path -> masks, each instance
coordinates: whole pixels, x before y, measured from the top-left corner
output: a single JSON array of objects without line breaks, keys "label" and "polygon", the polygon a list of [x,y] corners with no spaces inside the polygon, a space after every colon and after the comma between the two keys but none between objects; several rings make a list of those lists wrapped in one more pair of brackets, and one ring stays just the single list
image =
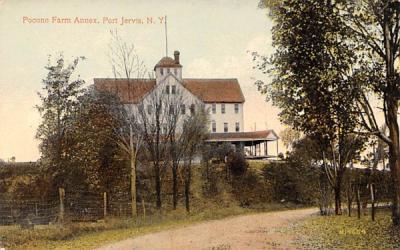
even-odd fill
[{"label": "path", "polygon": [[234,217],[219,220],[209,221],[177,229],[173,229],[145,235],[111,244],[98,249],[99,250],[137,250],[148,249],[154,250],[179,249],[200,250],[255,249],[296,249],[293,243],[295,236],[289,233],[281,232],[290,226],[292,223],[316,213],[318,209],[304,209],[264,213]]}]

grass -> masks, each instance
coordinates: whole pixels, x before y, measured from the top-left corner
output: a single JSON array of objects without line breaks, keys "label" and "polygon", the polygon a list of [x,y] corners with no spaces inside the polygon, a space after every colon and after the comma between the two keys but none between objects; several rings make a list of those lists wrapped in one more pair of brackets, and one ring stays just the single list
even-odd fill
[{"label": "grass", "polygon": [[179,227],[199,222],[208,220],[225,218],[231,216],[260,212],[282,210],[296,208],[296,206],[291,204],[269,204],[257,209],[247,209],[237,206],[233,206],[222,208],[214,207],[188,215],[181,209],[173,211],[157,216],[153,216],[145,221],[140,218],[135,222],[130,219],[111,219],[107,221],[92,223],[73,223],[64,225],[40,226],[32,230],[22,230],[17,227],[0,227],[0,233],[4,246],[8,249],[92,249],[98,247],[107,243],[119,241],[124,239],[152,232]]},{"label": "grass", "polygon": [[362,216],[361,219],[357,219],[357,216],[349,217],[347,215],[337,216],[316,216],[299,223],[295,228],[296,234],[300,235],[299,242],[300,247],[304,249],[390,249],[399,249],[400,243],[400,230],[395,228],[391,224],[391,220],[390,211],[386,210],[382,210],[377,213],[375,221],[372,221],[370,216]]}]

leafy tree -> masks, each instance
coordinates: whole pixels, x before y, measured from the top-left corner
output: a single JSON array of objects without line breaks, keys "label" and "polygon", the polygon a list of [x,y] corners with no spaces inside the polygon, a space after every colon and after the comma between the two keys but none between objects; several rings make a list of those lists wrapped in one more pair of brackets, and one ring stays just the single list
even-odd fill
[{"label": "leafy tree", "polygon": [[[355,60],[354,48],[345,41],[349,31],[338,14],[333,8],[332,1],[304,1],[288,0],[274,6],[272,17],[275,23],[273,30],[273,40],[276,51],[271,58],[254,54],[259,63],[257,68],[274,76],[272,83],[268,84],[261,81],[256,82],[261,92],[266,94],[272,99],[273,103],[281,109],[280,117],[283,122],[308,135],[318,137],[322,148],[325,152],[324,156],[332,161],[331,165],[334,169],[331,181],[335,194],[335,214],[341,214],[341,202],[342,182],[346,167],[354,155],[350,153],[349,147],[356,147],[360,148],[360,144],[351,142],[348,137],[357,128],[357,117],[355,103],[357,91],[348,82],[347,73]],[[342,1],[334,1],[338,4]],[[329,150],[331,156],[327,155]]]},{"label": "leafy tree", "polygon": [[43,79],[43,92],[38,94],[41,100],[41,104],[37,108],[41,115],[42,121],[38,128],[36,136],[40,141],[41,163],[52,173],[54,181],[54,185],[63,187],[70,186],[74,179],[72,175],[74,172],[69,167],[68,163],[70,156],[67,151],[69,144],[67,137],[68,133],[71,133],[74,113],[79,105],[79,98],[82,94],[84,81],[78,75],[77,79],[71,79],[79,61],[85,59],[82,57],[75,58],[72,63],[66,64],[61,54],[53,65],[49,57],[48,65],[45,67],[48,73],[45,79]]},{"label": "leafy tree", "polygon": [[73,144],[70,148],[70,160],[71,164],[77,167],[85,177],[87,186],[92,190],[106,191],[110,196],[112,192],[118,189],[123,189],[123,183],[128,174],[124,165],[125,157],[118,146],[116,138],[114,136],[114,127],[122,127],[124,120],[122,106],[117,98],[109,93],[99,92],[91,88],[80,98],[80,104],[79,111],[75,114],[72,131],[69,135]]},{"label": "leafy tree", "polygon": [[[393,189],[392,220],[395,225],[400,225],[400,152],[399,129],[397,118],[400,87],[399,83],[399,74],[395,63],[400,54],[399,48],[400,44],[400,2],[393,0],[386,0],[380,1],[374,0],[346,1],[330,0],[326,2],[331,6],[332,11],[342,22],[324,22],[329,26],[335,27],[339,29],[348,30],[347,36],[340,36],[340,32],[333,33],[333,38],[338,42],[351,46],[354,50],[353,60],[347,62],[350,70],[342,72],[347,76],[349,88],[355,90],[360,124],[364,130],[365,134],[377,136],[389,146],[389,164],[391,172]],[[379,107],[383,112],[386,126],[388,127],[388,135],[382,132],[375,116],[370,94],[379,100]],[[287,6],[292,1],[261,1],[262,6],[271,7],[272,16],[277,15],[279,18],[281,6]],[[301,26],[299,22],[290,24],[288,27]],[[347,55],[342,53],[342,49],[338,50],[340,55]]]},{"label": "leafy tree", "polygon": [[[362,118],[361,123],[367,133],[377,136],[389,146],[389,164],[392,177],[393,194],[392,209],[392,220],[395,225],[400,225],[400,149],[398,115],[400,90],[399,79],[399,74],[395,62],[398,58],[400,54],[399,48],[400,44],[400,2],[391,0],[375,1],[360,0],[362,1],[349,1],[345,5],[336,7],[341,11],[344,20],[351,31],[352,37],[352,41],[359,49],[359,58],[358,62],[359,67],[355,68],[352,80],[352,85],[356,87],[360,92],[358,100],[359,106],[359,113]],[[388,129],[388,135],[381,131],[375,117],[373,107],[368,97],[368,93],[373,93],[379,100],[385,119],[385,123]]]},{"label": "leafy tree", "polygon": [[280,138],[282,141],[284,145],[288,150],[292,149],[293,145],[301,138],[301,133],[298,131],[290,127],[286,127],[280,134]]}]

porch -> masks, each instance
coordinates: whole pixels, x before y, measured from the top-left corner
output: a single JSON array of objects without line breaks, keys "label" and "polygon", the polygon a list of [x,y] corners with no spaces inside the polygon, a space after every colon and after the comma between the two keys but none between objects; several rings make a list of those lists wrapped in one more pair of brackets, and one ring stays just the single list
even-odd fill
[{"label": "porch", "polygon": [[[243,151],[247,159],[256,159],[260,160],[264,159],[277,158],[279,151],[279,138],[276,133],[272,130],[266,130],[262,131],[245,132],[225,133],[211,133],[209,138],[205,141],[219,144],[220,143],[230,143],[238,149]],[[274,151],[274,153],[271,152]]]}]

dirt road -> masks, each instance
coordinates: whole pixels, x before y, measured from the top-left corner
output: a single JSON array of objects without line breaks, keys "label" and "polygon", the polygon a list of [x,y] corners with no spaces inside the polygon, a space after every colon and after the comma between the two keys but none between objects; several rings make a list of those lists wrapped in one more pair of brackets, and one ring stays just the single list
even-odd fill
[{"label": "dirt road", "polygon": [[296,249],[294,242],[295,235],[283,232],[287,228],[294,222],[309,216],[317,212],[317,209],[303,209],[297,210],[265,213],[228,218],[220,220],[210,221],[175,229],[150,234],[129,239],[102,247],[98,250],[120,250],[147,249],[151,250],[166,249],[212,250],[241,249]]}]

